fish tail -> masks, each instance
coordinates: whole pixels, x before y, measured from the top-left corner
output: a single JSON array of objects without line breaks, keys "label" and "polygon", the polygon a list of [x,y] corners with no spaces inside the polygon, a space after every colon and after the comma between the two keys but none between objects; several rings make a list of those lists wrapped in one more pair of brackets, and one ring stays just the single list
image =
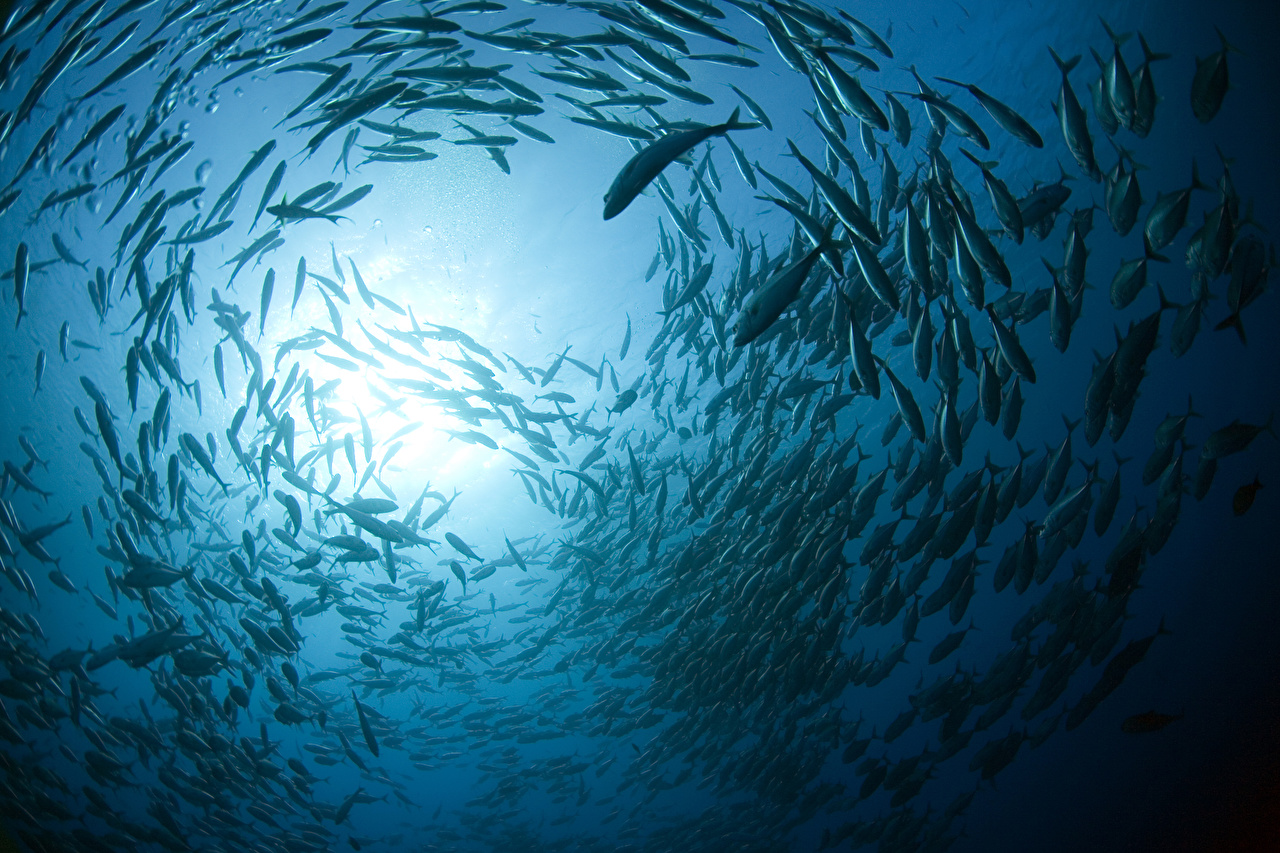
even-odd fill
[{"label": "fish tail", "polygon": [[1152,62],[1164,60],[1171,58],[1171,54],[1167,53],[1160,53],[1152,51],[1145,39],[1143,35],[1139,32],[1138,36],[1144,57],[1144,62],[1148,64]]},{"label": "fish tail", "polygon": [[1226,37],[1222,32],[1221,29],[1215,26],[1215,30],[1220,40],[1224,52],[1244,53],[1229,42]]},{"label": "fish tail", "polygon": [[[986,164],[966,149],[961,148],[961,153],[975,165],[985,172],[988,168]],[[945,81],[947,78],[937,78]]]},{"label": "fish tail", "polygon": [[1065,61],[1060,57],[1051,46],[1048,49],[1056,64],[1065,78],[1073,68],[1077,65],[1081,57],[1078,53],[1070,59]]},{"label": "fish tail", "polygon": [[1192,160],[1192,172],[1191,185],[1192,189],[1209,190],[1212,188],[1200,181],[1198,171],[1198,166],[1194,157]]},{"label": "fish tail", "polygon": [[1215,326],[1215,330],[1223,330],[1227,328],[1235,328],[1242,343],[1247,345],[1247,339],[1241,317],[1238,311],[1233,313]]}]

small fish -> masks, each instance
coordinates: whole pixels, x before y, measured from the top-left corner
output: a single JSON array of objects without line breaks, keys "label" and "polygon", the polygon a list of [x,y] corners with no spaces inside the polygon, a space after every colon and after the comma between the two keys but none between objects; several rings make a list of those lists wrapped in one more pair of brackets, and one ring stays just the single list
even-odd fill
[{"label": "small fish", "polygon": [[975,85],[944,77],[937,77],[938,80],[967,89],[1001,127],[1020,141],[1033,148],[1042,148],[1044,143],[1037,131],[1019,114],[1011,108]]},{"label": "small fish", "polygon": [[622,392],[613,406],[609,408],[608,412],[620,414],[625,411],[634,404],[638,396],[636,391],[629,389]]},{"label": "small fish", "polygon": [[1061,82],[1059,100],[1055,105],[1065,140],[1076,162],[1091,180],[1096,181],[1101,180],[1101,173],[1095,159],[1092,140],[1088,128],[1087,117],[1074,93],[1067,76],[1080,59],[1078,55],[1065,62],[1051,47],[1050,52],[1061,73]]},{"label": "small fish", "polygon": [[366,713],[353,689],[352,694],[358,714],[359,722],[366,744],[372,754],[376,757],[379,755],[379,747],[373,731],[368,721]]},{"label": "small fish", "polygon": [[13,273],[14,281],[14,293],[18,306],[18,312],[15,324],[15,331],[20,324],[22,318],[27,315],[25,308],[25,298],[27,289],[30,267],[28,246],[23,242],[19,242],[15,254],[15,260]]},{"label": "small fish", "polygon": [[325,219],[335,224],[341,219],[348,219],[348,217],[322,212],[296,204],[289,204],[287,198],[282,203],[266,208],[266,212],[276,217],[282,222],[299,221],[309,219]]},{"label": "small fish", "polygon": [[1221,44],[1221,50],[1204,59],[1196,58],[1196,69],[1191,88],[1190,97],[1193,113],[1201,123],[1207,123],[1218,114],[1229,85],[1227,58],[1228,53],[1236,50],[1227,40],[1221,31],[1215,27]]},{"label": "small fish", "polygon": [[459,537],[455,534],[451,532],[445,532],[445,540],[460,553],[472,560],[479,562],[483,562],[479,556]]},{"label": "small fish", "polygon": [[1036,383],[1036,374],[1029,358],[1022,347],[1014,329],[1005,327],[997,317],[992,306],[988,305],[986,311],[993,328],[999,352],[1006,362],[1012,367],[1019,377],[1031,383]]},{"label": "small fish", "polygon": [[1252,483],[1243,485],[1235,492],[1232,502],[1233,511],[1236,516],[1240,516],[1246,513],[1253,504],[1258,490],[1264,486],[1256,476]]},{"label": "small fish", "polygon": [[42,349],[38,351],[35,364],[35,388],[33,393],[33,397],[39,393],[46,366],[46,352]]}]

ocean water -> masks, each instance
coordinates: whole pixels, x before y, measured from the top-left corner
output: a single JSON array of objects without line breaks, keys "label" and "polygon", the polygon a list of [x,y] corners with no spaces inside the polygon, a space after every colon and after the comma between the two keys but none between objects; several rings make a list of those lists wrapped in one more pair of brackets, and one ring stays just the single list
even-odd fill
[{"label": "ocean water", "polygon": [[[74,3],[8,12],[0,47],[0,256],[4,261],[4,412],[3,827],[18,850],[1268,850],[1276,846],[1276,506],[1280,445],[1268,425],[1278,403],[1276,299],[1244,256],[1259,245],[1269,267],[1278,215],[1276,9],[1265,3],[904,4],[561,3]],[[838,219],[789,142],[876,223],[881,240],[834,225],[842,273],[817,260],[764,336],[736,346],[739,312],[813,242],[769,196],[796,192],[819,226]],[[1160,320],[1127,426],[1086,442],[1086,394],[1095,365],[1154,313]],[[1131,231],[1115,233],[1105,183],[1084,173],[1057,117],[1062,77],[1047,47],[1067,61],[1101,173],[1134,168],[1143,198]],[[1117,49],[1132,79],[1144,61],[1138,33],[1160,58],[1148,64],[1158,100],[1149,134],[1103,129],[1090,90]],[[668,204],[652,182],[617,217],[601,217],[614,178],[649,139],[725,122],[735,110],[744,124],[664,158]],[[1034,366],[1013,440],[981,416],[979,369],[987,356],[1008,409],[1016,355],[1002,356],[986,305],[1013,331]],[[1071,192],[1042,235],[1008,236],[966,150],[1021,199],[1058,182]],[[1121,264],[1142,257],[1149,212],[1193,184],[1185,218],[1131,303],[1115,307],[1111,282]],[[1012,479],[1054,456],[1071,435],[1060,495],[1036,487],[982,538],[961,522]],[[1018,304],[986,269],[983,299],[967,299],[945,237],[967,215],[1005,263]],[[910,118],[910,140],[876,128],[871,156],[853,105],[830,93],[825,61],[856,77],[878,110],[892,92]],[[1050,341],[1054,310],[1030,310],[1066,263],[1073,227],[1088,253],[1066,352]],[[901,257],[907,202],[881,204],[886,194],[911,199],[940,260],[925,291]],[[855,388],[844,295],[881,358],[879,399]],[[1208,122],[1192,110],[1197,68],[1223,50],[1230,86]],[[1197,272],[1186,249],[1226,208],[1230,266]],[[936,77],[974,84],[1026,119],[1044,146],[1023,144],[968,92]],[[1201,457],[1219,455],[1232,422],[1269,427],[1219,461],[1208,493],[1195,494]],[[897,428],[889,369],[922,411],[924,442]],[[962,114],[935,136],[911,69]],[[963,327],[981,354],[945,390],[944,357]],[[1177,355],[1174,306],[1201,306],[1198,335]],[[1053,561],[1052,510],[1088,527]],[[895,314],[871,290],[879,263],[902,305]],[[855,499],[889,466],[883,493],[860,518]],[[1119,500],[1102,534],[1095,518],[1119,469]],[[1240,303],[1231,280],[1248,277],[1240,327],[1216,329]],[[929,664],[938,642],[972,624],[956,652]],[[1007,585],[995,580],[1009,558],[1036,570]],[[1182,430],[1165,464],[1149,463],[1170,428]],[[911,530],[935,514],[938,528],[912,551]],[[890,533],[879,560],[861,559],[877,531]],[[921,485],[899,510],[891,497],[916,475]],[[957,448],[943,418],[970,419]],[[988,146],[963,136],[965,115],[985,132]],[[968,564],[972,588],[943,589]],[[1088,483],[1083,510],[1060,502]],[[964,542],[931,557],[956,528]],[[183,644],[147,650],[166,631]],[[1237,490],[1261,482],[1251,507]]]}]

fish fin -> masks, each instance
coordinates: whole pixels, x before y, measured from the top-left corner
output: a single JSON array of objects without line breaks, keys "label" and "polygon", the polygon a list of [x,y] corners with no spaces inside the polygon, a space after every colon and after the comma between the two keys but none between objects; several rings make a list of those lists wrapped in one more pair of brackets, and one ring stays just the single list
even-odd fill
[{"label": "fish fin", "polygon": [[1243,54],[1243,52],[1234,46],[1227,40],[1226,36],[1222,33],[1221,29],[1215,26],[1215,30],[1220,40],[1224,52],[1233,52]]},{"label": "fish fin", "polygon": [[961,152],[980,169],[986,172],[999,166],[999,160],[987,161],[981,160],[969,151],[962,148]]},{"label": "fish fin", "polygon": [[1253,215],[1254,207],[1254,201],[1250,197],[1246,202],[1246,209],[1244,217],[1236,224],[1236,228],[1241,228],[1245,225],[1251,225],[1260,231],[1265,234],[1270,234],[1265,226],[1256,220]]},{"label": "fish fin", "polygon": [[1081,57],[1078,53],[1069,60],[1064,61],[1051,46],[1048,49],[1056,64],[1061,71],[1064,77],[1077,65]]},{"label": "fish fin", "polygon": [[1166,53],[1158,53],[1151,50],[1143,35],[1139,32],[1138,36],[1144,57],[1144,62],[1148,64],[1152,62],[1164,60],[1171,58],[1172,54]]},{"label": "fish fin", "polygon": [[738,119],[741,108],[740,106],[734,109],[729,118],[725,123],[726,130],[735,129],[740,125],[745,123],[740,123]]},{"label": "fish fin", "polygon": [[1192,171],[1191,188],[1194,189],[1209,190],[1211,188],[1200,180],[1198,173],[1198,167],[1195,158],[1192,158]]},{"label": "fish fin", "polygon": [[1099,19],[1104,29],[1117,48],[1131,37],[1132,33],[1124,33],[1117,35],[1110,27],[1105,20],[1099,14]]}]

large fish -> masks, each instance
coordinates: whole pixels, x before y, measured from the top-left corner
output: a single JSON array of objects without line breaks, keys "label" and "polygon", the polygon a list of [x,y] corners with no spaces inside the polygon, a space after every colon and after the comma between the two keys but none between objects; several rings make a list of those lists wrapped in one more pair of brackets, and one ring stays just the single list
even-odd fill
[{"label": "large fish", "polygon": [[756,128],[758,124],[738,121],[739,110],[735,109],[725,123],[669,133],[637,152],[618,173],[604,197],[604,219],[608,220],[617,216],[669,165],[688,151],[712,136],[723,135],[731,131]]}]

